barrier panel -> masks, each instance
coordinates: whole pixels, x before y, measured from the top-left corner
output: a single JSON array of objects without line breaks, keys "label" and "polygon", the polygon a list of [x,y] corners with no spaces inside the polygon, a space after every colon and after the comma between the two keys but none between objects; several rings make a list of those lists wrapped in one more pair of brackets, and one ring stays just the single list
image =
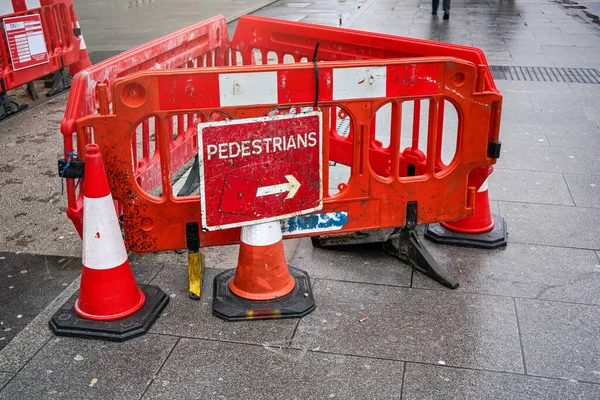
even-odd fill
[{"label": "barrier panel", "polygon": [[72,75],[91,65],[78,21],[74,9],[72,0],[37,0],[29,1],[14,0],[3,2],[0,6],[0,22],[2,29],[0,48],[0,120],[24,108],[10,101],[6,95],[7,91],[47,75],[54,73],[54,85],[49,95],[55,94],[69,87],[70,79],[67,75],[66,68]]},{"label": "barrier panel", "polygon": [[[496,163],[488,148],[498,142],[501,100],[482,52],[472,48],[363,32],[247,16],[241,18],[231,43],[224,34],[226,27],[208,30],[204,50],[212,55],[200,63],[196,57],[177,57],[176,52],[190,49],[174,49],[167,55],[155,49],[166,44],[167,36],[93,67],[75,78],[61,130],[65,136],[65,152],[72,153],[74,132],[79,150],[93,140],[107,156],[105,162],[111,188],[122,209],[127,248],[138,253],[186,248],[186,223],[200,221],[200,196],[177,196],[172,188],[182,166],[191,163],[197,152],[196,123],[214,120],[248,118],[321,109],[326,140],[323,144],[324,165],[331,164],[323,170],[324,203],[322,212],[282,221],[284,235],[297,237],[329,232],[337,233],[390,228],[457,219],[472,214],[477,187],[468,185],[469,172]],[[201,247],[238,243],[239,228],[216,231],[200,231]],[[72,178],[67,180],[70,217],[81,231],[81,201]],[[195,59],[194,67],[213,66],[218,67],[132,73],[153,67],[157,58],[171,56],[179,61],[159,63],[159,67],[188,67],[187,59]],[[151,53],[148,59],[132,68],[118,67],[122,61]]]},{"label": "barrier panel", "polygon": [[[86,144],[94,142],[94,133],[90,129],[75,135],[75,122],[80,118],[98,113],[100,105],[98,101],[96,88],[99,83],[108,84],[110,89],[116,79],[136,72],[150,69],[193,68],[216,65],[224,65],[225,55],[230,46],[224,17],[217,16],[122,53],[86,69],[74,77],[61,127],[64,140],[65,161],[58,171],[66,178],[66,187],[68,206],[67,213],[81,236],[83,216],[83,189],[84,182],[82,173],[69,174],[63,167],[69,161],[74,161],[77,153],[83,155]],[[154,150],[154,123],[147,119],[131,134],[130,143],[134,143],[134,160],[136,183],[146,190],[152,190],[160,179],[160,166],[158,162],[158,155]],[[174,164],[180,166],[194,156],[195,136],[191,125],[185,125],[191,117],[180,116],[168,119],[176,125],[174,133],[180,140],[170,143],[171,150],[178,161]],[[107,94],[109,103],[112,98],[111,90]],[[79,185],[75,181],[80,179]]]}]

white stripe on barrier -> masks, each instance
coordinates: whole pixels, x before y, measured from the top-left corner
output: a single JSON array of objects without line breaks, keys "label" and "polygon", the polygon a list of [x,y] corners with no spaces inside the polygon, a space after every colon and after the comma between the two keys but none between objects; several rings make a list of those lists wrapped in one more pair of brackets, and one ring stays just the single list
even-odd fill
[{"label": "white stripe on barrier", "polygon": [[83,241],[83,251],[82,262],[84,266],[91,269],[100,270],[112,269],[123,264],[127,259],[127,254],[116,213],[114,203],[111,195],[100,198],[84,198]]},{"label": "white stripe on barrier", "polygon": [[357,99],[366,98],[386,97],[386,85],[387,67],[383,66],[379,67],[367,67],[333,68],[333,100]]},{"label": "white stripe on barrier", "polygon": [[41,7],[40,2],[40,0],[25,0],[26,7],[28,10]]},{"label": "white stripe on barrier", "polygon": [[232,106],[257,105],[264,104],[278,104],[277,75],[277,71],[270,72],[239,73],[223,74],[219,74],[219,83],[220,103],[221,107]]},{"label": "white stripe on barrier", "polygon": [[271,221],[273,222],[262,223],[249,226],[243,226],[241,230],[241,242],[251,246],[266,246],[274,244],[282,240],[281,226],[279,221]]},{"label": "white stripe on barrier", "polygon": [[2,0],[1,2],[0,0],[0,16],[9,15],[14,13],[15,12],[11,1]]},{"label": "white stripe on barrier", "polygon": [[488,180],[486,177],[486,179],[479,189],[478,190],[477,192],[483,192],[488,190]]}]

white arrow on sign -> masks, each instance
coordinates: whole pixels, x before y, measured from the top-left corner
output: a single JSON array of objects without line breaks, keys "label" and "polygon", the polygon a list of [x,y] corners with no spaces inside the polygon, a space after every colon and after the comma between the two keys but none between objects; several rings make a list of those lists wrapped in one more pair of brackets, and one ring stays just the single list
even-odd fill
[{"label": "white arrow on sign", "polygon": [[299,181],[292,175],[286,175],[285,178],[287,179],[288,183],[274,185],[262,187],[258,187],[256,196],[258,197],[277,194],[288,192],[286,199],[290,199],[294,197],[301,185]]}]

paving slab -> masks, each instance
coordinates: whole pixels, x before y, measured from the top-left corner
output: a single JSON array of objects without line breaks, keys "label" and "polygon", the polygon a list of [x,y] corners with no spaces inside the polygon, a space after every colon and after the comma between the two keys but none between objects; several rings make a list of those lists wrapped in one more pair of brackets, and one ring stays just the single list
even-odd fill
[{"label": "paving slab", "polygon": [[301,320],[294,338],[294,348],[318,349],[325,352],[347,354],[398,360],[422,362],[436,364],[441,361],[448,365],[516,372],[523,372],[513,299],[426,290],[421,290],[332,281],[319,281],[315,289],[315,298],[318,303],[316,311]]},{"label": "paving slab", "polygon": [[403,400],[423,400],[427,399],[446,400],[476,400],[483,399],[506,400],[585,400],[600,397],[600,386],[592,384],[511,374],[472,370],[441,366],[407,363],[405,367],[406,371],[404,377]]},{"label": "paving slab", "polygon": [[[548,95],[571,94],[575,92],[569,83],[539,82],[532,82],[501,80],[496,80],[495,82],[497,87],[502,94],[504,91],[513,92],[540,93],[545,93]],[[553,66],[546,64],[536,62],[534,66]]]},{"label": "paving slab", "polygon": [[596,175],[600,174],[600,159],[597,155],[597,149],[589,148],[569,148],[545,146],[524,146],[508,142],[503,144],[501,157],[498,164],[498,168],[547,172],[576,173],[581,174],[591,174]]},{"label": "paving slab", "polygon": [[576,147],[586,149],[596,149],[600,148],[600,135],[597,134],[600,132],[600,128],[595,122],[593,123],[574,124],[569,126],[564,126],[543,124],[543,126],[551,146],[562,147]]},{"label": "paving slab", "polygon": [[0,393],[0,397],[7,399],[57,399],[66,398],[89,399],[107,398],[116,399],[129,399],[141,397],[153,377],[162,365],[177,342],[177,338],[157,335],[146,335],[126,342],[119,343],[85,339],[63,338],[54,338],[22,369]]},{"label": "paving slab", "polygon": [[519,243],[590,249],[600,249],[600,239],[597,228],[600,224],[600,214],[595,208],[588,208],[510,202],[500,202],[501,212],[510,226],[509,243]]},{"label": "paving slab", "polygon": [[409,287],[411,281],[412,271],[411,267],[390,256],[383,252],[381,243],[332,247],[328,248],[313,248],[310,238],[302,239],[291,264],[308,272],[312,279],[321,278],[354,282],[370,283]]},{"label": "paving slab", "polygon": [[10,380],[14,375],[15,374],[7,373],[0,373],[0,391]]},{"label": "paving slab", "polygon": [[567,183],[576,205],[582,207],[593,207],[600,208],[600,176],[596,175],[572,174],[563,174]]},{"label": "paving slab", "polygon": [[600,341],[598,341],[598,332],[600,332],[600,307],[596,306],[523,299],[516,299],[520,329],[527,373],[534,375],[589,382],[600,383],[600,373],[598,359],[600,352]]},{"label": "paving slab", "polygon": [[[17,372],[54,336],[47,325],[52,316],[79,288],[79,277],[68,286],[51,302],[16,336],[0,351],[0,371],[4,371]],[[161,266],[153,266],[132,264],[132,270],[138,283],[148,283],[151,278],[160,270]]]},{"label": "paving slab", "polygon": [[57,160],[63,156],[62,148],[63,138],[59,130],[64,112],[67,96],[63,94],[56,97],[39,107],[26,110],[8,120],[0,121],[0,183],[4,189],[0,194],[1,205],[0,210],[0,240],[3,245],[2,250],[15,252],[19,251],[36,254],[81,257],[81,241],[66,215],[66,195],[61,195],[61,183],[58,175]]},{"label": "paving slab", "polygon": [[521,170],[510,170],[498,168],[493,173],[489,186],[489,197],[493,200],[522,202],[527,203],[552,204],[574,206],[575,204],[568,187],[562,174],[558,173],[537,172]]},{"label": "paving slab", "polygon": [[196,399],[221,398],[244,399],[317,399],[381,398],[400,399],[403,363],[390,361],[276,348],[269,348],[204,340],[182,339],[178,344],[143,398],[148,399]]},{"label": "paving slab", "polygon": [[[544,130],[541,124],[521,124],[511,122],[510,118],[510,113],[503,109],[503,113],[505,116],[501,123],[500,138],[503,146],[507,143],[512,143],[527,146],[549,146],[548,141]],[[499,161],[500,164],[503,160],[502,158]]]},{"label": "paving slab", "polygon": [[[544,299],[600,305],[600,299],[597,294],[597,289],[600,285],[600,264],[593,251],[556,247],[525,245],[512,243],[503,249],[494,250],[470,249],[439,245],[428,242],[427,246],[437,262],[455,277],[461,285],[455,291],[481,294]],[[450,290],[438,284],[420,273],[415,272],[412,283],[414,288],[425,288],[439,290]]]},{"label": "paving slab", "polygon": [[77,258],[0,252],[0,351],[57,296],[81,273],[81,261]]},{"label": "paving slab", "polygon": [[227,322],[217,317],[212,315],[213,287],[214,277],[223,270],[207,269],[205,273],[200,300],[193,300],[188,297],[187,290],[187,267],[180,265],[166,265],[151,283],[157,285],[171,297],[168,305],[151,329],[151,332],[172,335],[208,339],[213,339],[245,343],[260,344],[268,342],[286,340],[291,338],[298,321],[297,319],[283,319],[279,320]]}]

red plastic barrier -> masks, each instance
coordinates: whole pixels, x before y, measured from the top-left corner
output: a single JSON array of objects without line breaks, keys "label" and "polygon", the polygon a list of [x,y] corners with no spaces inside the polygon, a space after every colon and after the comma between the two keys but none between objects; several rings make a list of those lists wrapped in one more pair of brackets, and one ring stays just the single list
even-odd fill
[{"label": "red plastic barrier", "polygon": [[[4,1],[0,8],[0,20],[3,26],[0,44],[0,79],[3,83],[6,91],[59,70],[64,67],[76,65],[70,72],[75,73],[80,69],[91,65],[85,49],[85,44],[81,35],[72,0],[47,0],[35,1],[14,0]],[[18,55],[15,51],[15,43],[25,50]],[[26,4],[30,5],[35,2],[35,8],[26,9]],[[23,35],[29,36],[29,40],[24,40]],[[9,42],[13,44],[12,54]],[[26,42],[35,44],[27,46]]]},{"label": "red plastic barrier", "polygon": [[[217,65],[225,65],[230,45],[227,33],[226,19],[222,16],[216,16],[127,51],[88,68],[75,76],[73,80],[63,121],[61,125],[61,131],[64,136],[64,152],[70,154],[73,150],[83,154],[86,144],[94,142],[92,130],[87,130],[85,135],[75,135],[75,121],[82,117],[97,113],[100,109],[97,98],[96,87],[98,83],[106,83],[109,90],[116,79],[136,72],[153,69],[190,68]],[[151,125],[146,121],[132,139],[134,142],[141,139],[142,143],[139,153],[134,154],[136,166],[136,178],[141,186],[147,190],[153,189],[160,180],[160,167],[150,147]],[[83,199],[81,189],[84,184],[83,179],[77,192],[75,179],[68,179],[66,184],[68,205],[67,213],[81,236]],[[186,125],[183,117],[178,117],[175,133],[179,140],[172,143],[171,148],[173,159],[180,160],[174,164],[180,166],[193,156],[189,151],[195,151],[193,139],[184,140],[184,132],[176,132]],[[188,128],[194,125],[188,123]],[[107,96],[111,99],[110,91]],[[171,127],[175,121],[171,120]]]}]

